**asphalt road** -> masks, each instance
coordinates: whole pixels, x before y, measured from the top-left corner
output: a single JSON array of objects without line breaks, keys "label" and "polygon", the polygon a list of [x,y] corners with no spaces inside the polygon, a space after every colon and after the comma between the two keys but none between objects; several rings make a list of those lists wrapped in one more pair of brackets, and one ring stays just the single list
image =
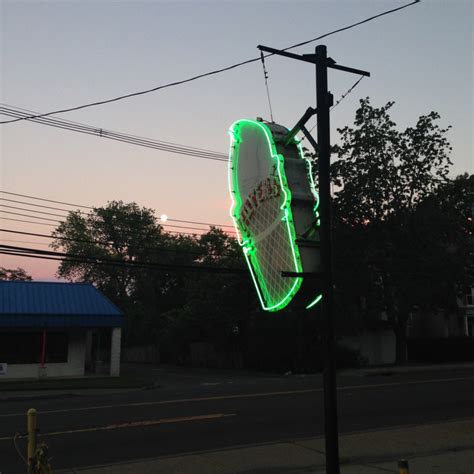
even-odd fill
[{"label": "asphalt road", "polygon": [[[234,446],[319,436],[324,434],[323,391],[321,377],[277,377],[209,371],[167,371],[148,367],[149,375],[162,386],[154,389],[96,395],[63,395],[48,399],[4,400],[0,402],[0,474],[25,473],[24,465],[15,451],[12,438],[15,432],[25,432],[27,408],[37,408],[41,436],[49,445],[54,469],[70,468],[206,450],[213,450]],[[341,433],[474,417],[474,369],[455,370],[368,377],[343,375],[338,378],[339,425]],[[20,448],[24,452],[25,440],[19,440]]]}]

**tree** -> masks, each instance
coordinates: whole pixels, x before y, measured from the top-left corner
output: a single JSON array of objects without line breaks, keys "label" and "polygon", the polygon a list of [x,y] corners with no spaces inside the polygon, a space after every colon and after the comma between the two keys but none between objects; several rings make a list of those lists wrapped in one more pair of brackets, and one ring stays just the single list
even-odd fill
[{"label": "tree", "polygon": [[[125,312],[124,337],[126,343],[155,343],[159,341],[176,347],[197,336],[218,338],[221,334],[220,329],[229,325],[229,321],[237,321],[239,309],[247,304],[245,296],[242,292],[242,280],[231,274],[210,273],[182,270],[180,266],[242,266],[242,257],[236,241],[221,230],[214,228],[199,237],[169,234],[157,222],[152,210],[138,207],[135,203],[127,204],[120,201],[112,201],[104,207],[95,208],[88,214],[72,211],[65,221],[59,225],[54,234],[53,249],[62,248],[70,257],[62,261],[58,271],[58,276],[74,281],[85,281],[95,284]],[[139,265],[124,265],[124,262],[134,263]],[[153,267],[153,264],[167,265]]]},{"label": "tree", "polygon": [[27,273],[24,269],[19,267],[15,269],[11,269],[0,267],[0,280],[15,281],[31,281],[32,277],[29,275]]},{"label": "tree", "polygon": [[388,112],[395,103],[391,102],[379,108],[373,107],[368,98],[360,100],[360,106],[356,113],[353,127],[346,126],[338,130],[341,137],[341,144],[334,147],[333,151],[338,159],[332,166],[331,170],[335,186],[334,209],[336,267],[343,306],[355,308],[360,315],[375,314],[384,310],[395,333],[397,342],[397,360],[403,363],[406,359],[406,329],[410,314],[421,299],[428,304],[431,299],[421,294],[428,288],[439,254],[415,238],[419,233],[418,224],[424,204],[448,182],[447,176],[451,162],[449,156],[451,149],[446,135],[450,127],[442,128],[436,123],[440,116],[435,111],[420,117],[415,126],[398,131]]},{"label": "tree", "polygon": [[182,282],[183,296],[164,316],[167,320],[163,333],[163,344],[168,348],[168,352],[180,352],[181,356],[187,353],[192,342],[205,342],[220,355],[221,363],[226,359],[240,365],[241,347],[237,347],[241,340],[249,319],[258,309],[258,301],[247,274],[239,272],[220,273],[219,268],[244,269],[241,249],[235,239],[216,227],[212,227],[209,231],[195,239],[195,264],[216,268],[215,273],[211,270],[204,272],[188,273]]},{"label": "tree", "polygon": [[[122,300],[134,290],[136,269],[129,266],[119,265],[120,262],[149,261],[157,256],[156,252],[160,245],[167,240],[151,209],[141,208],[134,203],[126,204],[121,201],[111,201],[104,207],[95,208],[88,214],[84,214],[78,211],[70,212],[66,220],[60,224],[53,233],[55,239],[52,244],[52,248],[62,250],[77,259],[63,260],[57,272],[58,276],[73,281],[84,281],[93,283],[109,295],[113,295],[113,300]],[[112,265],[100,264],[90,261],[90,256],[110,260]]]},{"label": "tree", "polygon": [[[152,334],[147,329],[150,319],[158,310],[152,306],[156,300],[153,290],[161,294],[170,283],[164,270],[126,265],[122,262],[159,263],[170,263],[176,258],[173,248],[176,244],[175,240],[168,234],[163,231],[151,209],[143,208],[134,203],[125,203],[121,201],[111,201],[106,206],[95,208],[86,215],[78,211],[69,213],[67,219],[56,228],[52,245],[53,249],[62,249],[70,258],[62,261],[57,272],[58,276],[69,280],[93,283],[125,312],[125,325],[124,334],[125,340],[134,339],[147,340]],[[108,263],[99,263],[95,258],[106,259]]]},{"label": "tree", "polygon": [[[474,175],[469,175],[465,173],[450,181],[439,188],[433,199],[436,203],[435,210],[436,214],[431,220],[438,232],[437,244],[444,247],[455,263],[456,273],[454,280],[458,295],[467,287],[474,285],[474,224],[473,220],[474,202]],[[444,219],[444,225],[439,225],[439,219]]]},{"label": "tree", "polygon": [[353,128],[347,126],[337,130],[341,136],[341,144],[334,147],[333,151],[339,159],[332,165],[332,172],[335,185],[339,188],[335,197],[335,213],[348,224],[377,224],[385,221],[392,216],[398,216],[413,211],[424,198],[431,195],[447,178],[451,162],[449,156],[452,149],[446,137],[449,127],[443,129],[436,122],[440,117],[438,113],[432,112],[419,118],[415,127],[409,127],[401,132],[396,129],[396,124],[390,119],[389,111],[395,102],[388,102],[385,106],[378,108],[372,107],[368,98],[361,100],[356,114]]}]

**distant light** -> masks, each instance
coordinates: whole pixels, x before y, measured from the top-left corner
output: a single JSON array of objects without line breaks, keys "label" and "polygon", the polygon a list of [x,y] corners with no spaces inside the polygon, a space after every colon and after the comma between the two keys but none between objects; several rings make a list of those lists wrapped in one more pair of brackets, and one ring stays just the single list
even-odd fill
[{"label": "distant light", "polygon": [[168,216],[166,214],[162,214],[160,217],[160,219],[162,222],[166,222],[168,220]]}]

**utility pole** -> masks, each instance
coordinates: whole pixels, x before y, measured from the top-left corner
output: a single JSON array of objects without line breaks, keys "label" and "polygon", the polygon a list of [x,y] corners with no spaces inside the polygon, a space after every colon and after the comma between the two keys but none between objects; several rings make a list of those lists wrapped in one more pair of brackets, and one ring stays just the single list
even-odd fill
[{"label": "utility pole", "polygon": [[333,315],[333,278],[331,221],[330,168],[330,108],[334,99],[328,90],[327,71],[327,55],[326,46],[322,45],[316,47],[316,94],[318,115],[317,120],[317,130],[319,177],[320,214],[321,218],[320,230],[321,250],[321,260],[323,276],[322,283],[322,311],[326,333],[326,358],[324,372],[325,435],[326,466],[328,473],[339,474],[338,424],[337,409],[337,397],[335,351],[335,323]]},{"label": "utility pole", "polygon": [[[308,54],[300,55],[263,46],[257,46],[262,51],[314,64],[316,68],[316,110],[310,108],[289,134],[295,136],[297,132],[301,130],[318,153],[319,173],[318,177],[319,185],[320,239],[322,294],[322,315],[325,327],[326,357],[324,375],[325,436],[326,466],[326,474],[340,474],[339,461],[336,373],[335,354],[335,323],[333,313],[333,284],[331,218],[330,169],[330,108],[333,104],[333,98],[328,89],[327,69],[331,68],[361,75],[370,76],[368,72],[338,65],[333,59],[327,57],[327,50],[325,45],[318,45],[315,50],[315,54]],[[317,144],[304,125],[311,115],[311,111],[317,113]]]}]

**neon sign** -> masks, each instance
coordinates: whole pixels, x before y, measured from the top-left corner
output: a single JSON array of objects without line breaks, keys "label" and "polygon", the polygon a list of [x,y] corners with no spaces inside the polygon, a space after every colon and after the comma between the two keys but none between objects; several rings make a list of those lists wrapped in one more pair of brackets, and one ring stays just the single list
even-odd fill
[{"label": "neon sign", "polygon": [[[302,210],[294,204],[291,189],[287,177],[287,167],[297,190],[305,188],[298,181],[304,181],[307,189],[306,194],[302,193],[305,202],[310,201],[311,226],[316,229],[318,198],[311,175],[310,163],[305,159],[300,144],[295,140],[288,146],[284,145],[287,129],[278,125],[249,120],[239,120],[233,124],[229,132],[231,137],[229,168],[229,186],[232,199],[231,213],[237,233],[238,242],[242,247],[261,305],[265,311],[278,311],[287,306],[298,292],[303,282],[302,276],[282,277],[282,271],[302,273],[304,268],[298,243],[300,236],[293,217],[294,210],[300,215]],[[304,179],[294,171],[293,164],[288,168],[290,162],[305,166]],[[307,308],[315,305],[307,301]],[[316,301],[313,293],[310,301]]]}]

